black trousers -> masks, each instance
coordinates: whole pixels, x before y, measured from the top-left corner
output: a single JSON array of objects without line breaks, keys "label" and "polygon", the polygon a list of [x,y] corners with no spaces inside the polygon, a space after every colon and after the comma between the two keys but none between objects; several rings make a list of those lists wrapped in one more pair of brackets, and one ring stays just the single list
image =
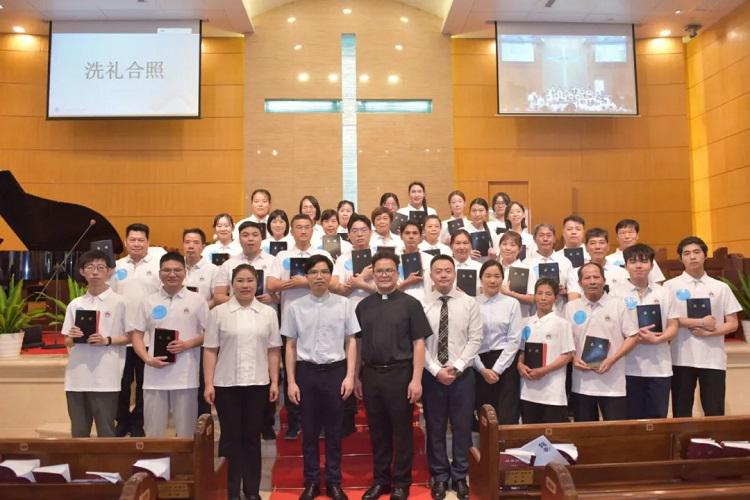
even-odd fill
[{"label": "black trousers", "polygon": [[413,441],[413,406],[407,398],[408,386],[411,380],[413,368],[411,363],[403,363],[383,369],[365,365],[362,378],[365,406],[373,452],[374,483],[386,486],[409,487],[412,481]]},{"label": "black trousers", "polygon": [[260,439],[263,411],[269,389],[268,385],[249,386],[215,387],[215,403],[221,427],[221,433],[219,445],[219,455],[228,458],[228,493],[230,498],[240,497],[240,484],[246,496],[259,494],[261,470],[261,448]]},{"label": "black trousers", "polygon": [[198,402],[198,414],[196,418],[203,414],[211,414],[211,405],[206,402],[204,395],[205,384],[204,383],[203,360],[203,347],[201,347],[200,361],[199,368],[199,379]]},{"label": "black trousers", "polygon": [[671,377],[653,377],[633,376],[627,375],[626,382],[627,413],[629,419],[637,419],[666,418],[668,412]]},{"label": "black trousers", "polygon": [[[474,401],[475,371],[468,369],[448,387],[440,382],[426,369],[423,374],[423,394],[422,398],[427,434],[427,459],[431,477],[435,481],[443,481],[465,479],[468,473],[469,461],[469,450],[472,444],[471,428],[473,419]],[[450,421],[452,436],[452,462],[448,457],[446,439],[448,423]]]},{"label": "black trousers", "polygon": [[302,447],[304,463],[304,485],[316,484],[320,483],[320,468],[319,435],[322,427],[325,431],[325,468],[327,485],[341,485],[341,436],[344,406],[344,401],[341,396],[341,386],[346,374],[346,361],[342,363],[335,363],[330,366],[301,362],[297,362],[296,371],[301,398]]},{"label": "black trousers", "polygon": [[575,422],[598,421],[600,410],[604,420],[621,420],[627,418],[627,408],[626,397],[593,396],[576,393],[571,393],[571,401]]},{"label": "black trousers", "polygon": [[[476,407],[477,415],[482,405],[489,404],[494,407],[500,424],[515,424],[519,423],[520,411],[519,405],[520,397],[520,376],[517,369],[517,363],[520,355],[519,351],[510,366],[500,375],[498,383],[488,384],[478,372],[476,377]],[[481,363],[487,368],[491,369],[503,350],[485,352],[479,355]]]},{"label": "black trousers", "polygon": [[524,400],[520,400],[522,422],[525,424],[548,423],[565,423],[570,421],[568,417],[568,407],[564,405],[553,405],[543,404]]},{"label": "black trousers", "polygon": [[[130,429],[143,429],[143,397],[144,361],[137,355],[132,347],[128,346],[126,352],[126,358],[125,365],[121,381],[121,388],[119,396],[116,419],[119,425],[124,426]],[[135,405],[132,411],[130,410],[131,392],[131,387],[134,379],[136,383]]]},{"label": "black trousers", "polygon": [[691,417],[692,413],[696,384],[699,384],[699,391],[701,404],[705,416],[720,416],[725,414],[726,371],[722,370],[681,366],[673,366],[672,388],[672,412],[674,417]]},{"label": "black trousers", "polygon": [[[301,407],[289,401],[287,390],[288,381],[284,364],[283,362],[280,371],[280,389],[282,393],[285,407],[287,411],[287,425],[291,428],[299,427],[300,423]],[[266,407],[264,418],[264,429],[269,429],[273,427],[275,423],[276,413],[276,402],[269,402]],[[281,360],[286,360],[285,353],[287,337],[282,336]]]}]

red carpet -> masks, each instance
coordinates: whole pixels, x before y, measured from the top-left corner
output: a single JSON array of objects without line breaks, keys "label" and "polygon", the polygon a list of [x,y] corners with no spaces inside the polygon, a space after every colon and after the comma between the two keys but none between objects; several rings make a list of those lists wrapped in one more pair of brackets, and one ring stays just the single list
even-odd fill
[{"label": "red carpet", "polygon": [[[365,413],[361,403],[356,418],[357,432],[345,438],[342,443],[343,452],[342,463],[342,483],[347,493],[352,500],[358,499],[373,482],[371,445]],[[282,437],[286,429],[286,413],[283,408],[280,415],[281,427],[277,441],[277,457],[272,470],[272,500],[297,499],[303,486],[303,466],[301,444],[301,434],[296,440],[287,440]],[[414,482],[410,490],[410,498],[431,498],[428,486],[429,474],[424,453],[424,433],[417,425],[419,417],[418,409],[415,408],[414,448],[415,452],[412,473]],[[324,440],[319,440],[321,456],[321,476],[325,476],[323,469],[325,463],[324,450]],[[326,485],[322,484],[323,492]]]}]

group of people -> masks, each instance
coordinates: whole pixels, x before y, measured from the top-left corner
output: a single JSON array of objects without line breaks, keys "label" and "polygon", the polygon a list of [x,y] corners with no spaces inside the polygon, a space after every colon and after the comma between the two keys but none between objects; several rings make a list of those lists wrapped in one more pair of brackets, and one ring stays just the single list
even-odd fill
[{"label": "group of people", "polygon": [[[685,273],[666,282],[650,247],[638,242],[639,224],[626,218],[615,226],[618,249],[610,255],[608,230],[589,227],[579,215],[566,216],[562,225],[562,248],[555,250],[558,235],[553,224],[542,223],[529,230],[527,208],[504,193],[469,201],[459,190],[448,195],[451,216],[443,221],[426,202],[423,183],[409,185],[409,203],[402,208],[395,193],[385,193],[369,217],[355,210],[354,202],[342,200],[336,209],[322,210],[315,196],[303,196],[295,216],[271,207],[271,193],[259,188],[251,194],[252,215],[235,224],[230,214],[217,214],[213,226],[215,241],[209,244],[202,228],[184,229],[182,253],[149,246],[149,228],[140,222],[126,227],[126,255],[115,262],[101,251],[87,251],[78,261],[89,291],[69,304],[62,330],[70,353],[64,381],[73,436],[89,436],[94,421],[99,436],[165,436],[170,413],[178,436],[192,436],[197,415],[215,406],[221,426],[219,453],[229,459],[229,498],[259,498],[261,436],[273,440],[276,402],[282,397],[288,410],[287,438],[296,438],[301,428],[304,469],[302,500],[322,494],[318,438],[324,434],[326,495],[337,500],[348,498],[341,486],[341,441],[355,429],[356,400],[363,399],[373,448],[374,482],[362,498],[408,498],[412,475],[414,405],[421,400],[427,432],[427,455],[433,499],[442,499],[451,488],[461,500],[469,497],[468,456],[478,407],[492,404],[502,424],[580,421],[666,417],[671,391],[673,416],[691,416],[696,383],[705,415],[723,415],[726,367],[723,337],[736,330],[739,304],[725,284],[705,274],[706,244],[696,236],[685,237],[676,248]],[[85,334],[78,322],[78,311],[97,311],[97,332]],[[449,422],[453,441],[450,460],[446,440]],[[131,387],[135,381],[135,405],[131,410]]]}]

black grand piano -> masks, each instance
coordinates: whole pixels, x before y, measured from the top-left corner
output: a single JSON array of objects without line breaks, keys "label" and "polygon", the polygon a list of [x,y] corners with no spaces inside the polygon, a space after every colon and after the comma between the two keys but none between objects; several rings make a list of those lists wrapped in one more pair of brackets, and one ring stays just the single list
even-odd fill
[{"label": "black grand piano", "polygon": [[0,214],[24,244],[29,251],[0,251],[0,281],[7,283],[11,276],[24,280],[29,284],[53,278],[56,265],[62,262],[66,254],[74,245],[84,231],[89,230],[63,265],[55,278],[65,280],[67,275],[80,279],[77,272],[77,259],[80,254],[89,249],[92,242],[107,240],[112,240],[112,249],[115,256],[123,252],[123,243],[116,230],[105,217],[91,209],[81,205],[50,200],[26,193],[9,170],[0,170]]}]

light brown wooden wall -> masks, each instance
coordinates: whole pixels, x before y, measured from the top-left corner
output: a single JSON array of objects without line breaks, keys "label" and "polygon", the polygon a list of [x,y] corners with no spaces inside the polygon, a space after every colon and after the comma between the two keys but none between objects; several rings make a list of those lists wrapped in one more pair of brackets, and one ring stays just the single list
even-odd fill
[{"label": "light brown wooden wall", "polygon": [[691,132],[691,162],[693,193],[693,217],[696,230],[713,247],[729,246],[731,250],[750,255],[750,131],[750,2],[746,2],[721,21],[698,35],[687,47],[688,86]]},{"label": "light brown wooden wall", "polygon": [[[203,227],[210,239],[212,217],[221,210],[240,215],[242,198],[243,66],[244,38],[205,38],[202,45],[201,120],[77,120],[49,121],[45,119],[48,39],[44,37],[24,35],[0,35],[0,168],[11,170],[26,191],[37,196],[85,205],[103,214],[121,233],[127,224],[138,221],[148,224],[152,231],[152,244],[180,246],[182,229],[189,226]],[[0,218],[0,236],[6,239],[2,250],[20,248],[21,244]]]},{"label": "light brown wooden wall", "polygon": [[496,81],[494,41],[485,39],[454,39],[452,44],[455,151],[455,185],[470,197],[491,195],[489,185],[493,182],[527,182],[532,223],[552,222],[559,228],[563,217],[572,212],[583,215],[589,227],[600,226],[613,232],[615,223],[625,217],[636,218],[641,224],[641,241],[672,250],[678,240],[691,232],[691,220],[687,104],[683,47],[678,39],[639,40],[636,45],[641,117],[634,118],[578,117],[496,117]]}]

